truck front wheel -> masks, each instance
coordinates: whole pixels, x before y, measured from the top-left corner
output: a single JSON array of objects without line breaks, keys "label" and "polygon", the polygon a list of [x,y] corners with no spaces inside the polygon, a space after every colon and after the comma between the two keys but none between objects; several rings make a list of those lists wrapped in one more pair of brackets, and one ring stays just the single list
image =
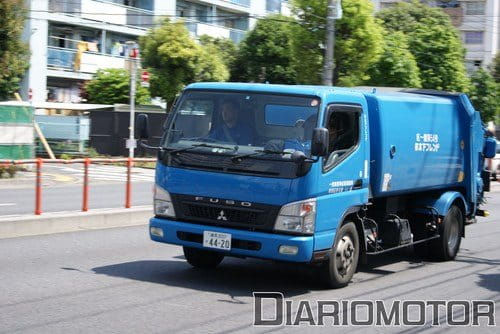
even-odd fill
[{"label": "truck front wheel", "polygon": [[443,221],[440,231],[440,238],[431,241],[429,252],[433,259],[444,261],[453,260],[457,255],[461,242],[463,223],[463,216],[462,212],[458,206],[454,205],[450,207],[450,208]]},{"label": "truck front wheel", "polygon": [[217,267],[220,264],[224,257],[224,255],[220,253],[189,247],[184,246],[183,249],[185,258],[189,264],[196,268],[209,269]]},{"label": "truck front wheel", "polygon": [[321,268],[323,281],[329,288],[339,288],[347,286],[356,271],[359,257],[359,238],[354,222],[347,222],[337,231],[334,245],[329,255],[329,259],[324,262]]}]

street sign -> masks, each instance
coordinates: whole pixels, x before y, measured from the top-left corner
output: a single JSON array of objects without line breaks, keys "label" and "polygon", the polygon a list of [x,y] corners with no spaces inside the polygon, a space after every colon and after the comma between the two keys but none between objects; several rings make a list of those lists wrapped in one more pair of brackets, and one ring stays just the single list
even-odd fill
[{"label": "street sign", "polygon": [[140,83],[142,87],[149,87],[150,85],[149,81],[150,79],[150,75],[148,71],[143,71],[141,75],[141,83]]},{"label": "street sign", "polygon": [[137,141],[134,139],[127,139],[126,142],[126,148],[128,149],[132,149],[130,148],[135,149],[137,146]]},{"label": "street sign", "polygon": [[341,2],[343,0],[335,0],[333,3],[333,19],[341,19],[343,14]]}]

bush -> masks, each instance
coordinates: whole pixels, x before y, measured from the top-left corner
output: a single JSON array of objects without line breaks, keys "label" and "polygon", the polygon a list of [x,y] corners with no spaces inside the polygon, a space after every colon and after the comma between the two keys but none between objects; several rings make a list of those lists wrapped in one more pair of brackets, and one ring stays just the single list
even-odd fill
[{"label": "bush", "polygon": [[0,165],[0,179],[3,178],[14,178],[18,170],[20,170],[20,168],[14,165]]}]

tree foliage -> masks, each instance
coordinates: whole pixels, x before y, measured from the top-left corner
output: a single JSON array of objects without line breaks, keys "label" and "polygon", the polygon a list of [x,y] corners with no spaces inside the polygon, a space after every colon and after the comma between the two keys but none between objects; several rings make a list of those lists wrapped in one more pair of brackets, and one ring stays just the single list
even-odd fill
[{"label": "tree foliage", "polygon": [[27,45],[21,41],[21,36],[25,19],[26,11],[23,0],[1,0],[0,3],[0,91],[0,100],[10,98],[14,92],[19,91],[19,85],[23,75],[29,65],[29,53]]},{"label": "tree foliage", "polygon": [[435,89],[451,91],[467,91],[469,87],[469,80],[466,74],[464,63],[465,50],[462,45],[457,31],[452,24],[449,16],[440,9],[430,7],[417,1],[411,3],[401,2],[390,8],[380,11],[377,16],[382,20],[385,28],[390,31],[399,31],[405,33],[408,39],[410,51],[415,58],[420,71],[420,76],[423,88]]},{"label": "tree foliage", "polygon": [[472,87],[470,93],[470,99],[475,109],[481,113],[481,118],[483,122],[491,121],[500,116],[500,84],[496,83],[490,73],[481,68],[472,75]]},{"label": "tree foliage", "polygon": [[[87,99],[89,103],[106,104],[112,104],[119,103],[128,104],[130,101],[130,75],[128,71],[124,69],[102,69],[97,71],[92,80],[88,81],[85,87],[85,91],[87,95]],[[139,74],[138,76],[138,83],[136,86],[136,94],[135,98],[137,104],[148,104],[150,101],[150,95],[148,89],[139,85]]]},{"label": "tree foliage", "polygon": [[491,67],[491,73],[495,81],[495,82],[500,84],[500,52],[497,52],[496,56],[495,57],[492,62]]},{"label": "tree foliage", "polygon": [[[335,61],[334,84],[349,86],[360,84],[369,79],[367,71],[379,58],[382,52],[383,38],[383,29],[373,16],[373,5],[370,0],[342,0],[343,17],[335,22],[335,46],[334,57]],[[318,82],[321,72],[322,61],[318,62],[319,56],[323,60],[324,49],[320,46],[324,45],[325,35],[325,20],[327,12],[327,0],[293,0],[294,12],[301,20],[302,36],[297,42],[296,50],[304,50],[309,58],[313,60],[314,68],[301,67],[297,68],[299,77],[314,77],[313,81]],[[300,73],[301,68],[307,69],[310,73]],[[316,58],[311,54],[312,50],[316,53]]]},{"label": "tree foliage", "polygon": [[408,42],[406,36],[401,32],[395,32],[387,33],[384,38],[384,46],[382,55],[377,63],[373,64],[368,71],[370,78],[366,83],[370,85],[378,86],[401,87],[413,87],[417,88],[421,87],[420,72],[415,59],[409,49]]},{"label": "tree foliage", "polygon": [[191,38],[187,29],[182,21],[172,22],[166,18],[159,27],[152,29],[144,36],[140,37],[140,44],[144,65],[151,69],[151,92],[153,96],[159,96],[163,98],[168,102],[172,102],[178,92],[182,90],[184,86],[192,82],[199,81],[223,81],[227,80],[229,76],[229,72],[217,53],[211,53],[203,48]]},{"label": "tree foliage", "polygon": [[203,35],[198,38],[200,43],[207,52],[212,53],[217,53],[220,58],[224,63],[227,69],[231,69],[236,58],[237,52],[237,47],[235,43],[231,39],[227,38],[220,38],[214,37],[207,35]]},{"label": "tree foliage", "polygon": [[296,83],[296,74],[293,61],[292,46],[293,31],[292,29],[293,19],[279,15],[272,15],[258,21],[254,28],[248,33],[245,38],[240,44],[238,52],[233,69],[231,79],[235,81],[266,82],[275,83],[292,84]]}]

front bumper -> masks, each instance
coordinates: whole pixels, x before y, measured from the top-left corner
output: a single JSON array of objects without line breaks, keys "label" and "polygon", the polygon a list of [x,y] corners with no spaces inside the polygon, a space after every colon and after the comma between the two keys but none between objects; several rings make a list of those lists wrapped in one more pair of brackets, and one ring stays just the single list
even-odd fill
[{"label": "front bumper", "polygon": [[[228,228],[187,223],[160,218],[150,218],[150,227],[162,228],[163,232],[163,237],[150,234],[151,239],[155,241],[160,242],[204,249],[202,240],[204,231],[209,231],[227,233],[231,234],[232,242],[232,247],[230,251],[220,251],[229,255],[235,255],[295,262],[309,262],[312,260],[314,248],[314,236],[299,236],[267,233],[241,230]],[[295,246],[299,249],[296,255],[285,255],[279,253],[279,247],[283,245],[291,246]]]}]

